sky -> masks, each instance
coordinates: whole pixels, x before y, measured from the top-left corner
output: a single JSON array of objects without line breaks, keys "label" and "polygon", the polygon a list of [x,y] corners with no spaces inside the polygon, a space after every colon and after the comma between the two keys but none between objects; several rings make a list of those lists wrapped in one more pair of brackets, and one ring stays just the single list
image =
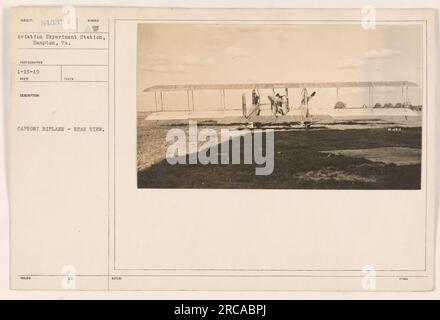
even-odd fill
[{"label": "sky", "polygon": [[[180,84],[286,82],[315,82],[372,81],[411,81],[423,86],[423,29],[421,25],[378,25],[376,29],[364,30],[360,24],[291,25],[195,24],[139,24],[138,29],[138,65],[137,72],[138,110],[154,110],[154,96],[142,92],[145,88],[155,85]],[[368,102],[368,89],[341,89],[341,99],[350,106],[356,107]],[[320,107],[333,107],[336,101],[335,89],[318,90],[314,104]],[[393,89],[376,89],[376,102],[399,102],[401,98],[401,88]],[[185,108],[187,101],[185,92],[165,95],[164,100],[166,108]],[[199,108],[208,108],[219,103],[218,92],[197,93],[196,99]],[[421,88],[410,88],[409,93],[410,101],[414,104],[421,104]],[[240,92],[229,92],[227,97],[228,107],[238,107]],[[299,99],[299,93],[292,92],[293,99]]]}]

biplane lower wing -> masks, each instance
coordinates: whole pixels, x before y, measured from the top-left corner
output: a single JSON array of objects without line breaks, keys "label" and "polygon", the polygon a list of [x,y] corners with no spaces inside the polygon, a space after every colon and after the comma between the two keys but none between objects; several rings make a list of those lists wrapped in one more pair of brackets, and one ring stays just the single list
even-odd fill
[{"label": "biplane lower wing", "polygon": [[[346,109],[325,109],[315,110],[311,109],[310,113],[312,120],[323,119],[344,119],[349,118],[358,119],[376,117],[419,117],[421,113],[407,108],[348,108]],[[144,119],[150,121],[171,120],[195,120],[202,119],[243,118],[242,110],[229,110],[227,111],[187,111],[165,112],[153,112]],[[290,111],[288,115],[281,117],[286,120],[290,120],[294,121],[303,119],[302,110],[296,109]],[[257,119],[270,118],[274,118],[269,109],[262,109],[260,115],[252,115],[248,120],[252,121]]]}]

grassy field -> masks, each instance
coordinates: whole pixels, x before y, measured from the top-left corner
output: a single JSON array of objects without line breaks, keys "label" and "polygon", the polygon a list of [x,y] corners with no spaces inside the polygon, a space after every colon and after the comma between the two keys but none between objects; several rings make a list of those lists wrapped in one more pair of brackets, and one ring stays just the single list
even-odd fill
[{"label": "grassy field", "polygon": [[[405,165],[378,161],[371,161],[360,156],[349,156],[333,152],[337,150],[356,150],[382,148],[377,150],[401,150],[416,150],[421,148],[421,127],[403,128],[397,132],[382,128],[349,129],[341,130],[336,129],[280,130],[275,132],[275,145],[274,172],[268,176],[255,176],[255,165],[211,165],[171,165],[164,159],[167,145],[165,138],[167,132],[173,125],[149,123],[143,121],[138,124],[138,188],[186,188],[257,189],[420,189],[421,163]],[[219,130],[219,126],[211,125],[207,127]]]}]

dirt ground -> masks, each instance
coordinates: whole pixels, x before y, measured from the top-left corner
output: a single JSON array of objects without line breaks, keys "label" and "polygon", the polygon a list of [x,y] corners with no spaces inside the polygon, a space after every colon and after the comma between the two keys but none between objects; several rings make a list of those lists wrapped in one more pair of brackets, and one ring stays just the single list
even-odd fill
[{"label": "dirt ground", "polygon": [[[272,174],[267,176],[255,176],[255,164],[249,165],[243,164],[231,165],[214,164],[204,165],[170,165],[165,159],[166,150],[169,144],[164,140],[169,129],[179,127],[188,133],[188,124],[182,123],[149,122],[144,120],[146,114],[138,114],[138,188],[177,188],[262,189],[420,189],[421,173],[421,163],[414,158],[414,154],[420,154],[422,134],[421,127],[401,127],[397,130],[390,130],[388,126],[359,128],[359,123],[351,130],[349,125],[342,128],[331,128],[316,126],[316,129],[304,130],[288,128],[280,126],[275,132],[275,147],[274,170]],[[222,127],[231,129],[246,127],[240,124],[224,125],[206,123],[198,128],[211,128],[219,131]],[[412,160],[408,163],[390,160],[405,157],[406,151]],[[340,152],[348,149],[350,152]],[[370,156],[374,151],[374,157]]]}]

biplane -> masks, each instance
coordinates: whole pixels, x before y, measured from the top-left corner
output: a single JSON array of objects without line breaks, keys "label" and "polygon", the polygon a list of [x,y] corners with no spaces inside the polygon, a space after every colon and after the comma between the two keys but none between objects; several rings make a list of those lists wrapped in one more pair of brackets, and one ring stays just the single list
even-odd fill
[{"label": "biplane", "polygon": [[[405,81],[374,81],[370,82],[319,82],[297,83],[251,83],[229,84],[199,84],[177,85],[158,85],[147,88],[144,92],[154,93],[155,109],[145,120],[176,120],[195,119],[240,118],[242,122],[274,121],[274,119],[281,118],[283,122],[300,121],[305,128],[309,128],[312,123],[325,119],[342,117],[347,118],[359,118],[375,116],[419,116],[419,113],[409,109],[408,90],[412,87],[419,87],[416,83]],[[308,92],[312,88],[316,90],[327,88],[336,89],[336,103],[345,107],[341,108],[328,109],[313,112],[309,107],[310,100],[317,95],[318,91]],[[374,96],[375,88],[401,88],[402,96],[399,108],[375,108],[375,101]],[[368,101],[360,110],[354,111],[360,108],[346,108],[341,99],[340,90],[344,88],[368,88]],[[195,108],[194,91],[218,91],[221,108],[213,110]],[[186,110],[175,110],[164,107],[164,96],[168,92],[182,92],[186,94],[187,102]],[[226,103],[226,90],[242,90],[241,108],[230,108]],[[289,94],[294,89],[300,89],[299,105],[292,105],[293,98]],[[264,97],[260,95],[259,90],[268,90],[272,90],[272,95],[267,95],[267,102],[263,101]],[[252,94],[251,104],[248,109],[247,95]]]}]

